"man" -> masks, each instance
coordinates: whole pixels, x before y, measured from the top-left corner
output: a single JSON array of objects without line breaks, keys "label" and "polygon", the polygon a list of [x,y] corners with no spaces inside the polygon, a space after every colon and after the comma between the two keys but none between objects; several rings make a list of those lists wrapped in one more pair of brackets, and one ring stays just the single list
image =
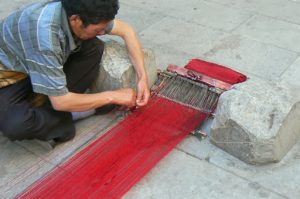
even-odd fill
[{"label": "man", "polygon": [[[75,130],[71,112],[87,111],[114,104],[130,107],[147,105],[150,94],[148,86],[142,50],[136,34],[130,25],[115,19],[119,6],[118,0],[49,0],[30,5],[23,9],[12,14],[0,22],[0,131],[11,140],[36,139],[47,141],[64,142],[74,138]],[[128,88],[92,94],[84,94],[91,84],[97,77],[104,46],[102,41],[95,37],[106,34],[117,35],[124,39],[130,57],[138,76],[137,93],[132,89]],[[45,95],[47,100],[41,100]]]}]

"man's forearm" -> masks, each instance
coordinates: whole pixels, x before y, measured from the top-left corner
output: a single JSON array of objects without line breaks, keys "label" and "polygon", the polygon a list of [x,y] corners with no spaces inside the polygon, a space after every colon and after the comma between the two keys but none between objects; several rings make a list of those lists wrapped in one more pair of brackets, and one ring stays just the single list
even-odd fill
[{"label": "man's forearm", "polygon": [[119,90],[100,92],[102,93],[88,94],[79,94],[70,92],[65,95],[61,96],[48,96],[51,102],[54,109],[60,111],[74,112],[85,111],[97,108],[108,104],[112,104],[123,105],[128,107],[132,107],[136,105],[136,94],[134,90],[130,88],[124,88]]},{"label": "man's forearm", "polygon": [[138,38],[133,28],[128,24],[119,20],[115,20],[114,22],[114,26],[110,34],[120,36],[125,42],[130,59],[134,67],[138,77],[137,88],[137,92],[136,105],[139,106],[143,106],[147,104],[150,96],[150,94],[148,82],[148,78],[145,67],[144,60],[144,54]]},{"label": "man's forearm", "polygon": [[113,99],[111,94],[109,93],[111,92],[105,92],[93,94],[81,94],[73,93],[69,92],[68,94],[61,96],[51,96],[49,97],[51,102],[54,109],[61,111],[75,112],[76,111],[85,111],[93,109],[109,104],[113,103]]},{"label": "man's forearm", "polygon": [[133,28],[128,24],[120,20],[115,20],[114,26],[115,26],[111,33],[113,35],[117,35],[121,37],[125,42],[126,47],[131,61],[135,69],[138,76],[139,80],[144,79],[142,80],[147,80],[147,76],[144,63],[144,54],[139,40]]},{"label": "man's forearm", "polygon": [[124,37],[125,42],[128,53],[131,61],[135,69],[139,79],[147,79],[147,76],[144,63],[144,56],[141,45],[137,37],[136,33],[132,30],[132,32],[131,32]]}]

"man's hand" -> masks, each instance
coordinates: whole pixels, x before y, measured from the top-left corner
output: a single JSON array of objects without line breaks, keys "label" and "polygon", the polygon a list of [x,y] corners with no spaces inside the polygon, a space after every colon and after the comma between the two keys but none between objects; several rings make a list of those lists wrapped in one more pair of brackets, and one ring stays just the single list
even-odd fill
[{"label": "man's hand", "polygon": [[148,103],[150,95],[150,92],[147,79],[142,79],[138,81],[137,88],[137,94],[136,105],[139,106],[144,106]]},{"label": "man's hand", "polygon": [[127,107],[131,108],[136,106],[136,93],[133,89],[129,88],[125,88],[121,89],[118,90],[114,91],[113,92],[113,104],[123,105]]}]

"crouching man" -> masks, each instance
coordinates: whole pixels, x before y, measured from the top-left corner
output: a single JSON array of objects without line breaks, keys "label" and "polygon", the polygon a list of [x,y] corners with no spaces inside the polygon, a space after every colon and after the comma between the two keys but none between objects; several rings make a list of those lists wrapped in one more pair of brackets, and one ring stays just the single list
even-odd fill
[{"label": "crouching man", "polygon": [[[47,141],[64,142],[72,139],[75,135],[75,130],[72,112],[89,111],[108,105],[114,104],[130,107],[146,105],[149,99],[149,90],[142,49],[135,33],[131,26],[115,18],[119,8],[118,0],[49,0],[32,4],[21,10],[17,11],[0,22],[0,130],[4,135],[12,140],[35,139]],[[104,46],[103,42],[95,37],[105,34],[117,35],[123,38],[131,60],[138,76],[137,89],[126,88],[117,90],[91,94],[84,94],[97,77]]]}]

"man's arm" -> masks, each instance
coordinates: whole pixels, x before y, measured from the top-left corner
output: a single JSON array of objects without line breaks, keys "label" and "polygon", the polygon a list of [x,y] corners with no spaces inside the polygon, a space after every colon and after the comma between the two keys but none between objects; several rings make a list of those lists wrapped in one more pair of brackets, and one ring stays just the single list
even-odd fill
[{"label": "man's arm", "polygon": [[115,19],[117,20],[114,20],[114,25],[112,30],[109,35],[116,35],[121,37],[125,42],[128,53],[131,61],[136,71],[138,76],[137,91],[137,95],[136,104],[139,106],[143,106],[147,104],[150,96],[150,93],[148,83],[148,79],[145,68],[144,61],[144,56],[140,43],[136,34],[133,28],[128,24],[120,20]]},{"label": "man's arm", "polygon": [[66,111],[70,112],[81,111],[85,111],[93,109],[109,104],[114,104],[123,105],[129,107],[135,106],[136,102],[136,95],[133,89],[127,88],[129,89],[122,89],[114,91],[108,91],[99,93],[91,94],[79,94],[70,92],[65,95],[59,96],[48,96],[54,109],[60,111]]}]

